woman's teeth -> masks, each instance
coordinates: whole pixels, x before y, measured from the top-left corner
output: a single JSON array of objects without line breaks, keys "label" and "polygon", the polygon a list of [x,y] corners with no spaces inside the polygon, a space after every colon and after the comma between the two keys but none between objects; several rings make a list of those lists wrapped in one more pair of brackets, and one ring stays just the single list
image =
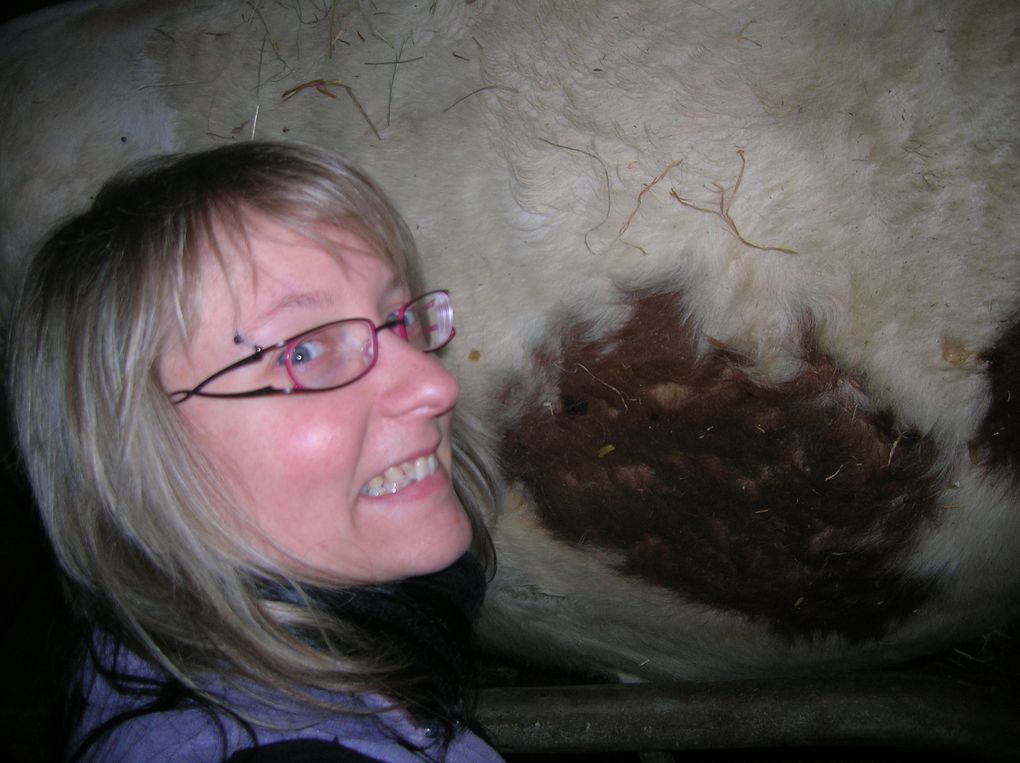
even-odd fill
[{"label": "woman's teeth", "polygon": [[361,493],[368,496],[377,496],[395,493],[415,482],[434,474],[438,466],[438,462],[434,453],[414,460],[389,467],[382,473],[374,477],[361,489]]}]

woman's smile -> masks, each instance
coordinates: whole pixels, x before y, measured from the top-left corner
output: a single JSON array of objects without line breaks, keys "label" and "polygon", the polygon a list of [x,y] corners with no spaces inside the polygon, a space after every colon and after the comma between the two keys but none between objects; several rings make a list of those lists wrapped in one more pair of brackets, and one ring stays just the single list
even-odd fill
[{"label": "woman's smile", "polygon": [[371,478],[361,489],[362,495],[376,497],[401,492],[411,485],[422,481],[436,473],[439,464],[435,451],[425,455],[387,467],[384,471]]}]

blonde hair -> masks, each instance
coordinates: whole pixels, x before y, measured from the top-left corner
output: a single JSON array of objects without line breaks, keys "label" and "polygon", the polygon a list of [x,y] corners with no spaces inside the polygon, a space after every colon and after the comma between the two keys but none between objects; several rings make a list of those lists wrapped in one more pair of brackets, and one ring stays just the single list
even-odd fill
[{"label": "blonde hair", "polygon": [[[110,180],[87,211],[58,227],[31,263],[13,315],[7,380],[20,451],[55,554],[94,622],[116,631],[134,649],[195,692],[204,692],[198,678],[208,671],[292,696],[301,691],[379,691],[416,701],[415,678],[394,679],[403,659],[355,620],[326,616],[302,588],[325,581],[300,579],[259,554],[232,529],[233,500],[194,444],[158,379],[156,365],[173,332],[186,327],[190,300],[203,259],[216,255],[218,234],[243,234],[252,214],[281,223],[303,233],[341,228],[356,233],[414,287],[417,283],[414,242],[404,222],[374,183],[346,161],[321,149],[293,144],[244,143],[201,153],[150,160]],[[475,531],[475,554],[487,568],[494,562],[482,514],[498,499],[496,472],[478,426],[460,412],[455,419],[455,484]],[[284,580],[302,601],[269,601],[259,593],[259,580]],[[294,634],[316,632],[315,645]]]}]

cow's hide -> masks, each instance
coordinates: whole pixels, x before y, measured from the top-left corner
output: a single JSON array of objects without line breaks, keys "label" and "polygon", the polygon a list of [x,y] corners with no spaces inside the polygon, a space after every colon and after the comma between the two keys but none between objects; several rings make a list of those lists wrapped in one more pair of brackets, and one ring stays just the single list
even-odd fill
[{"label": "cow's hide", "polygon": [[397,201],[421,242],[429,284],[454,291],[460,332],[447,357],[463,382],[464,405],[482,415],[509,476],[510,500],[490,521],[500,559],[480,628],[488,643],[526,657],[638,677],[719,678],[883,664],[933,650],[1015,617],[1020,589],[1020,509],[1017,490],[1020,242],[1018,128],[1020,117],[1020,7],[1015,3],[780,3],[376,1],[364,4],[225,0],[199,3],[118,2],[57,8],[6,27],[0,47],[3,264],[11,279],[32,244],[57,217],[82,205],[101,179],[138,156],[257,138],[311,141],[347,153],[366,167]]}]

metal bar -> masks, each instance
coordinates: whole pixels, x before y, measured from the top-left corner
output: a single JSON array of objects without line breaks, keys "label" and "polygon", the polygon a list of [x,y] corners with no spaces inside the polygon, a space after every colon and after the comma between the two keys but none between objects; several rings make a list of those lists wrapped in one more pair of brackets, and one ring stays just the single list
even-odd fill
[{"label": "metal bar", "polygon": [[607,752],[611,751],[802,748],[807,747],[878,747],[961,752],[969,760],[1016,761],[1020,739],[1020,705],[1015,697],[956,680],[899,674],[867,674],[828,678],[764,680],[668,685],[641,684],[483,689],[479,697],[478,719],[497,749],[505,753],[536,752]]}]

